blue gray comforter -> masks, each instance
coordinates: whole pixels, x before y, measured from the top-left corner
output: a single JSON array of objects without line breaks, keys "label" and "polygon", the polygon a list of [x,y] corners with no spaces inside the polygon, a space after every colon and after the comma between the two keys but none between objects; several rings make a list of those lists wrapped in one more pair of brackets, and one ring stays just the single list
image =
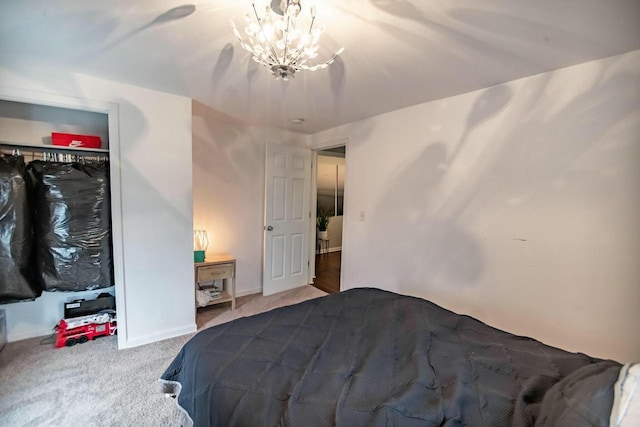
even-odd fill
[{"label": "blue gray comforter", "polygon": [[[489,326],[473,318],[451,312],[425,300],[374,289],[354,289],[234,321],[202,331],[187,343],[161,377],[195,426],[246,427],[269,426],[319,427],[324,426],[366,427],[389,426],[405,427],[430,426],[533,426],[537,421],[539,425],[607,425],[613,399],[612,387],[620,368],[620,364],[553,348],[530,338],[516,336]],[[575,376],[579,380],[586,376],[592,380],[574,388]],[[579,412],[585,409],[590,412],[587,417]],[[583,409],[575,401],[587,403]]]}]

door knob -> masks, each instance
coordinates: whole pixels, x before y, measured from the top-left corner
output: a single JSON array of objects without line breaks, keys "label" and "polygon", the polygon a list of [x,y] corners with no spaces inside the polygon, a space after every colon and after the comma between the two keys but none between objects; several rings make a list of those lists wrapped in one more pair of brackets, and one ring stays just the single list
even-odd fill
[{"label": "door knob", "polygon": [[271,226],[267,226],[267,230],[270,231],[274,230],[273,229],[273,227]]}]

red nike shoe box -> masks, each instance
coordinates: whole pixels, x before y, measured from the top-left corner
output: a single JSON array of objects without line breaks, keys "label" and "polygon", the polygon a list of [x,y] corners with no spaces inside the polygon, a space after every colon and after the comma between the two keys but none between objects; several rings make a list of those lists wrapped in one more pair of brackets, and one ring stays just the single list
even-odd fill
[{"label": "red nike shoe box", "polygon": [[52,144],[58,146],[63,146],[75,148],[101,148],[101,138],[98,136],[88,135],[84,135],[61,133],[52,133],[51,136],[52,140]]}]

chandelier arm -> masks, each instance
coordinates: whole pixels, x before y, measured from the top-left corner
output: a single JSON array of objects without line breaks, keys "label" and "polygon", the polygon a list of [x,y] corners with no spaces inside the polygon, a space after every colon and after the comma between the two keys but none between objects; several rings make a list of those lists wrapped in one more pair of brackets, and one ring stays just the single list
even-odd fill
[{"label": "chandelier arm", "polygon": [[290,17],[288,15],[287,17],[287,25],[285,33],[284,45],[282,61],[283,64],[286,64],[287,53],[288,49],[288,41],[289,29],[291,21]]},{"label": "chandelier arm", "polygon": [[302,69],[314,71],[321,68],[324,68],[332,64],[339,55],[344,51],[344,47],[343,47],[337,50],[330,59],[323,63],[317,64],[312,66],[308,66],[304,64],[301,64],[299,69]]},{"label": "chandelier arm", "polygon": [[253,50],[253,48],[246,43],[244,41],[237,30],[233,21],[231,21],[233,29],[236,34],[236,36],[240,43],[243,48],[248,51],[254,56],[256,55]]},{"label": "chandelier arm", "polygon": [[291,64],[296,68],[298,68],[297,65],[298,60],[303,56],[304,50],[301,50],[295,58],[292,58]]},{"label": "chandelier arm", "polygon": [[312,16],[311,24],[310,25],[309,29],[309,33],[310,35],[315,21],[315,16]]},{"label": "chandelier arm", "polygon": [[292,58],[291,63],[294,66],[303,54],[304,53],[304,49],[301,49],[300,51],[295,58]]},{"label": "chandelier arm", "polygon": [[[294,59],[293,57],[291,63],[295,65],[302,55],[304,51],[303,48]],[[315,16],[312,16],[312,18],[308,32],[308,33],[311,37],[311,34],[315,20]]]},{"label": "chandelier arm", "polygon": [[[252,6],[256,17],[256,20],[260,28],[260,30],[264,35],[264,29],[263,27],[254,2],[252,2]],[[269,41],[268,45],[274,58],[277,62],[277,55],[274,48],[270,42]]]}]

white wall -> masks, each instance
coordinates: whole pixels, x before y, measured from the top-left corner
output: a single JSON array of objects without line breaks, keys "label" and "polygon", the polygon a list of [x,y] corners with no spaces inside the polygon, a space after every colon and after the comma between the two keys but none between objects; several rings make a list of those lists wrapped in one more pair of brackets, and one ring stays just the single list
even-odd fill
[{"label": "white wall", "polygon": [[262,277],[265,171],[265,142],[304,146],[308,144],[308,136],[300,133],[270,128],[252,127],[225,116],[200,103],[193,101],[193,173],[194,227],[207,230],[210,242],[207,253],[228,253],[237,259],[236,291],[240,295],[262,292]]},{"label": "white wall", "polygon": [[[343,264],[343,289],[372,286],[423,297],[453,310],[471,315],[499,328],[538,339],[555,346],[621,361],[640,360],[640,261],[640,190],[640,50],[627,54],[574,66],[478,91],[397,111],[313,135],[312,144],[348,137],[348,157]],[[365,222],[359,221],[360,212],[365,212]]]},{"label": "white wall", "polygon": [[341,250],[342,246],[343,215],[331,217],[329,224],[327,228],[327,236],[329,239],[329,252]]},{"label": "white wall", "polygon": [[[35,66],[31,69],[16,72],[0,67],[0,83],[7,87],[116,103],[119,109],[119,129],[124,263],[124,284],[126,296],[126,307],[118,306],[118,311],[126,310],[127,327],[126,346],[133,346],[190,332],[195,330],[192,236],[193,223],[191,133],[191,100],[186,98],[78,74],[70,74]],[[40,313],[56,312],[50,295],[30,303],[21,303],[1,306],[7,311],[9,339],[20,329],[21,339],[27,331],[39,332],[44,328],[48,332],[62,314],[61,303],[57,316],[44,318]]]}]

